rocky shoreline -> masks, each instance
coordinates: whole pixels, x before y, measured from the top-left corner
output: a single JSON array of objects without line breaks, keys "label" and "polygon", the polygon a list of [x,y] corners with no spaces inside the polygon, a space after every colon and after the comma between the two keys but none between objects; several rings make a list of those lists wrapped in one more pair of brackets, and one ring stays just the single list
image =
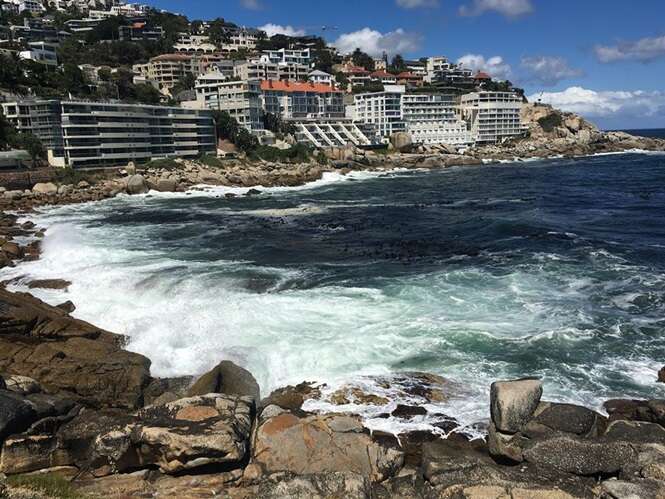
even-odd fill
[{"label": "rocky shoreline", "polygon": [[[665,401],[609,400],[604,406],[607,416],[580,406],[544,401],[542,380],[532,379],[496,382],[491,387],[488,436],[483,440],[472,440],[453,431],[445,438],[427,431],[396,435],[367,431],[359,417],[348,413],[315,413],[305,410],[305,401],[320,396],[320,388],[310,383],[283,388],[263,397],[252,374],[226,360],[199,378],[156,379],[150,376],[150,361],[143,356],[123,350],[124,338],[71,317],[67,311],[46,304],[30,295],[0,290],[0,491],[0,497],[49,497],[24,495],[12,486],[13,477],[33,478],[59,474],[82,497],[266,497],[377,498],[400,497],[433,498],[648,498],[665,497]],[[449,386],[445,379],[426,373],[403,373],[402,384],[430,401],[446,397]],[[416,406],[398,406],[393,415],[406,420],[420,417],[426,409]],[[373,396],[352,388],[336,397],[360,399]],[[450,417],[448,431],[457,423]]]},{"label": "rocky shoreline", "polygon": [[[441,498],[637,498],[665,497],[665,401],[611,400],[604,405],[607,416],[583,407],[544,401],[540,379],[493,383],[486,439],[473,440],[455,431],[458,422],[444,414],[437,415],[441,432],[414,432],[398,435],[369,431],[357,415],[333,411],[325,414],[307,411],[308,401],[322,399],[323,388],[307,382],[263,395],[251,373],[227,361],[200,377],[161,379],[151,377],[149,358],[124,350],[125,338],[71,317],[76,306],[70,301],[53,307],[28,294],[0,291],[0,498],[55,497],[24,489],[13,478],[37,479],[46,475],[60,475],[79,497],[322,497],[377,498],[400,497]],[[38,258],[45,230],[19,217],[41,206],[97,201],[125,194],[144,194],[150,191],[185,193],[203,184],[246,188],[244,195],[257,194],[256,186],[295,186],[320,179],[325,172],[388,171],[397,168],[435,168],[539,157],[578,156],[635,150],[665,151],[665,140],[636,138],[619,132],[603,133],[579,117],[538,105],[525,109],[530,137],[498,146],[475,148],[462,155],[444,146],[424,148],[399,143],[390,154],[347,148],[327,151],[328,161],[302,164],[250,163],[242,159],[223,161],[219,167],[183,160],[177,169],[152,167],[138,171],[134,165],[112,172],[95,172],[80,178],[36,184],[30,191],[3,191],[0,197],[0,268]],[[427,414],[426,403],[445,400],[452,388],[449,381],[430,373],[403,373],[388,381],[423,403],[397,406],[389,416],[408,422]],[[324,395],[332,408],[353,402],[380,406],[386,402],[352,385]],[[31,288],[64,289],[71,283],[63,279],[25,283]]]}]

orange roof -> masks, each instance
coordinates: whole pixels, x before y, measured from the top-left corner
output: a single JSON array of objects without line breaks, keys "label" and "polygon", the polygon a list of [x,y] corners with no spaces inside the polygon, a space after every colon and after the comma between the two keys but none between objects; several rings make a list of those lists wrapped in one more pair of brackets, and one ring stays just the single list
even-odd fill
[{"label": "orange roof", "polygon": [[279,80],[263,80],[261,83],[261,91],[268,91],[299,92],[330,93],[335,92],[341,92],[332,86],[323,84],[308,82],[285,81]]},{"label": "orange roof", "polygon": [[356,66],[350,66],[343,70],[343,72],[348,73],[358,73],[369,74],[369,71],[368,71],[364,68]]},{"label": "orange roof", "polygon": [[372,77],[383,78],[390,78],[390,77],[394,78],[396,76],[392,74],[385,71],[376,71],[372,73],[371,74]]},{"label": "orange roof", "polygon": [[484,72],[478,72],[474,77],[474,79],[479,80],[487,80],[491,79],[490,75]]}]

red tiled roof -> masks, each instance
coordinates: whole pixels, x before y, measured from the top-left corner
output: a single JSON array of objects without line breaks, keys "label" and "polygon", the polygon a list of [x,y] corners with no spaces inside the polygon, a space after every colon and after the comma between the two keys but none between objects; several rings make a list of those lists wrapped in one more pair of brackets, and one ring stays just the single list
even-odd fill
[{"label": "red tiled roof", "polygon": [[474,79],[479,80],[487,80],[491,79],[491,76],[488,74],[484,72],[478,72],[474,77]]},{"label": "red tiled roof", "polygon": [[392,74],[385,71],[376,71],[370,74],[371,77],[380,78],[393,78],[396,76]]},{"label": "red tiled roof", "polygon": [[369,74],[369,71],[368,71],[364,68],[356,66],[351,66],[346,68],[343,72],[348,74],[350,73],[361,74]]},{"label": "red tiled roof", "polygon": [[323,84],[308,82],[285,81],[279,80],[263,80],[261,83],[261,91],[268,91],[299,92],[330,93],[335,92],[341,92],[332,86]]}]

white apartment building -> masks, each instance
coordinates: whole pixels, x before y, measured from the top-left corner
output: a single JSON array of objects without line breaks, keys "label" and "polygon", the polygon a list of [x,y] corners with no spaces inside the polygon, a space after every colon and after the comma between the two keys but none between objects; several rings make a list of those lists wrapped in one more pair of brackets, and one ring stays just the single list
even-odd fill
[{"label": "white apartment building", "polygon": [[56,166],[85,167],[116,166],[126,164],[130,161],[140,162],[158,158],[175,157],[197,157],[205,153],[214,153],[216,149],[216,135],[211,112],[203,110],[191,110],[174,107],[151,106],[104,102],[76,101],[55,101],[21,101],[2,104],[3,110],[21,131],[30,131],[41,139],[49,150],[49,160]]},{"label": "white apartment building", "polygon": [[308,75],[308,81],[317,84],[329,85],[333,85],[333,76],[330,74],[323,71],[317,70],[313,70]]},{"label": "white apartment building", "polygon": [[448,144],[458,146],[467,146],[473,143],[473,135],[469,129],[467,123],[458,117],[456,97],[451,94],[428,94],[420,93],[408,94],[404,93],[401,101],[402,109],[402,117],[406,124],[406,131],[410,133],[414,142],[420,144]]},{"label": "white apartment building", "polygon": [[520,115],[523,105],[522,98],[512,92],[475,92],[461,96],[459,111],[461,118],[468,122],[476,142],[480,144],[497,143],[505,139],[521,135],[526,132],[526,127],[522,124]]},{"label": "white apartment building", "polygon": [[302,119],[288,120],[295,128],[295,138],[297,142],[309,144],[318,148],[343,147],[349,144],[357,146],[365,146],[379,143],[379,139],[374,129],[370,126],[363,126],[353,122],[351,118],[333,118],[327,119],[318,118],[314,119]]},{"label": "white apartment building", "polygon": [[25,60],[31,60],[35,62],[49,66],[57,66],[57,50],[58,44],[45,42],[29,42],[27,50],[23,50],[19,52],[19,58]]},{"label": "white apartment building", "polygon": [[181,53],[175,54],[163,54],[155,57],[145,64],[138,64],[133,66],[133,70],[135,75],[143,77],[147,80],[155,82],[162,93],[168,94],[179,80],[189,74],[196,76],[206,72],[207,68],[221,61],[221,58],[216,55],[193,55]]},{"label": "white apartment building", "polygon": [[241,81],[229,81],[219,80],[213,83],[204,76],[198,79],[196,84],[197,102],[199,107],[204,109],[224,111],[236,119],[238,123],[252,132],[264,129],[262,116],[263,112],[261,101],[261,84],[259,80]]},{"label": "white apartment building", "polygon": [[398,132],[404,132],[406,129],[406,124],[402,116],[402,97],[406,90],[405,86],[401,85],[384,85],[384,92],[368,93],[358,94],[354,96],[354,120],[364,124],[370,124],[376,126],[378,132],[384,139],[388,138],[391,134]]},{"label": "white apartment building", "polygon": [[277,64],[294,64],[307,66],[308,68],[311,67],[311,52],[309,48],[303,49],[286,49],[282,49],[263,52],[263,55],[267,56],[270,62]]},{"label": "white apartment building", "polygon": [[284,119],[301,118],[345,118],[345,112],[342,92],[329,85],[289,81],[265,80],[261,82],[262,102],[263,109],[267,112],[280,116]]},{"label": "white apartment building", "polygon": [[451,62],[445,57],[438,56],[428,58],[426,64],[426,74],[424,78],[427,83],[433,84],[437,83],[453,85],[467,85],[473,83],[473,71],[469,69],[464,68],[460,65]]},{"label": "white apartment building", "polygon": [[277,64],[272,62],[264,55],[257,59],[253,59],[240,64],[234,68],[234,76],[242,80],[250,80],[254,79],[265,80],[287,80],[302,81],[307,80],[309,69],[307,66],[290,62]]}]

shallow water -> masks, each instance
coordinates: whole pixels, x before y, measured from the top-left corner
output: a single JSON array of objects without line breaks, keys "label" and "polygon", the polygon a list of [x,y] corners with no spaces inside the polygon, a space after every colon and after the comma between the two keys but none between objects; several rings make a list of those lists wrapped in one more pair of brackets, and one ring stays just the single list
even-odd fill
[{"label": "shallow water", "polygon": [[459,382],[466,388],[439,408],[468,424],[486,418],[489,385],[494,379],[542,375],[547,398],[598,406],[608,397],[665,397],[665,388],[655,383],[658,369],[665,363],[665,155],[625,155],[384,174],[354,174],[345,178],[333,175],[306,187],[265,189],[261,196],[226,199],[223,194],[240,189],[218,188],[188,195],[172,194],[117,198],[106,202],[45,210],[36,221],[49,226],[42,259],[3,272],[3,277],[66,278],[74,282],[69,291],[35,291],[52,304],[70,299],[77,305],[76,316],[131,337],[129,348],[150,357],[154,376],[201,373],[223,359],[230,359],[252,370],[265,394],[278,386],[309,380],[337,384],[371,375],[410,370],[430,371]]}]

